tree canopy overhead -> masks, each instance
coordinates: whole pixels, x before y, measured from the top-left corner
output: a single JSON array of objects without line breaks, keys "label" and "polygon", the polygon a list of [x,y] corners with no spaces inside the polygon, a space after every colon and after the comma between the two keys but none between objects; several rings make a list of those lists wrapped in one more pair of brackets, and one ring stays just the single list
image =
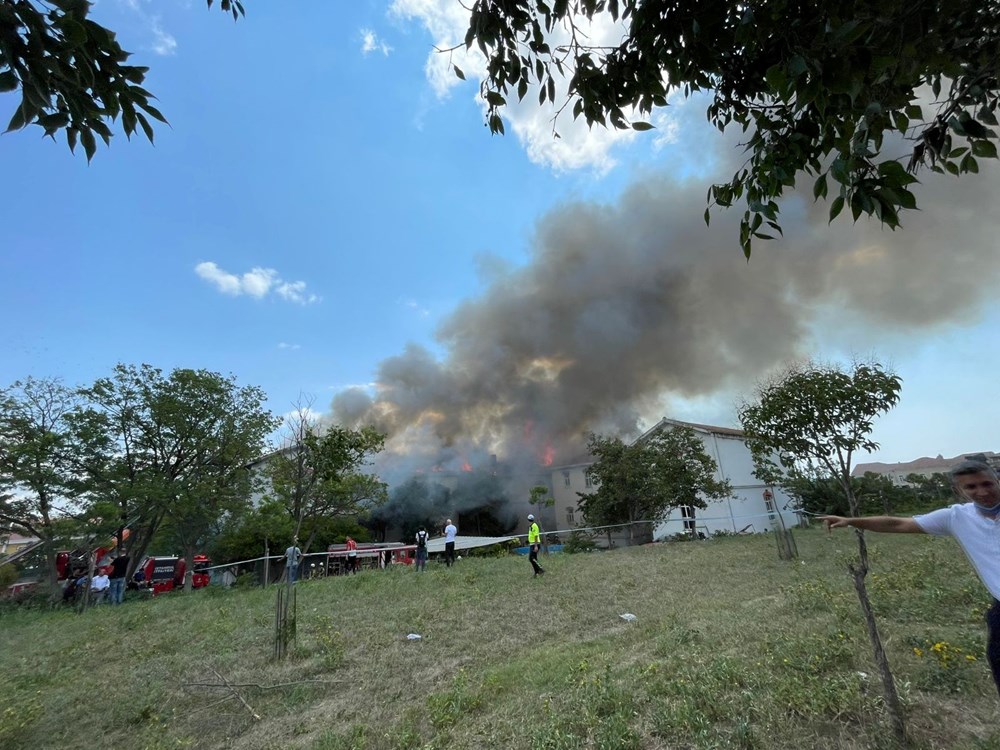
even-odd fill
[{"label": "tree canopy overhead", "polygon": [[[853,0],[699,0],[475,0],[464,45],[477,46],[487,58],[487,73],[480,86],[492,132],[503,133],[502,112],[510,97],[521,99],[536,85],[540,104],[552,100],[561,116],[583,117],[588,124],[648,131],[651,124],[629,119],[667,105],[670,94],[710,93],[707,119],[721,131],[734,125],[745,131],[747,160],[730,181],[710,187],[706,222],[713,207],[745,202],[739,243],[749,258],[753,239],[769,239],[780,232],[778,199],[801,178],[809,178],[815,199],[831,197],[830,221],[848,206],[855,221],[862,215],[874,216],[892,229],[900,225],[899,211],[917,207],[909,187],[919,166],[956,175],[978,171],[977,158],[996,158],[996,113],[1000,91],[1000,0],[886,0],[876,3]],[[621,24],[621,42],[610,47],[593,44],[585,31],[590,22]]]},{"label": "tree canopy overhead", "polygon": [[[92,3],[87,0],[0,0],[0,93],[20,91],[21,99],[6,128],[8,132],[34,124],[43,128],[45,135],[54,138],[61,129],[71,150],[81,143],[89,161],[95,153],[97,137],[109,145],[112,134],[111,126],[119,117],[127,138],[140,129],[152,143],[154,135],[151,119],[166,123],[166,119],[150,101],[156,98],[142,86],[149,68],[127,64],[130,54],[119,45],[115,33],[89,18]],[[244,13],[241,0],[220,0],[219,7],[236,19]],[[216,0],[207,0],[209,8]]]}]

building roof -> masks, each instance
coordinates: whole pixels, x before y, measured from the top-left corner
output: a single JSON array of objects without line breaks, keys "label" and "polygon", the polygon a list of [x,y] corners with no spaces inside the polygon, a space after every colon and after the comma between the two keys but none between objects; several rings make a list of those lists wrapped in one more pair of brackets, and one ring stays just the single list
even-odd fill
[{"label": "building roof", "polygon": [[741,430],[734,428],[709,425],[697,423],[693,423],[669,418],[664,418],[638,438],[637,440],[641,440],[667,426],[682,427],[687,427],[699,432],[734,438],[743,438],[745,433]]},{"label": "building roof", "polygon": [[954,457],[946,458],[941,455],[934,457],[923,457],[907,462],[886,463],[876,462],[857,464],[852,471],[852,476],[859,477],[869,472],[879,474],[900,474],[904,475],[912,473],[945,473],[954,465],[973,456],[983,455],[988,459],[1000,459],[1000,455],[991,451],[981,451],[970,453],[964,453]]}]

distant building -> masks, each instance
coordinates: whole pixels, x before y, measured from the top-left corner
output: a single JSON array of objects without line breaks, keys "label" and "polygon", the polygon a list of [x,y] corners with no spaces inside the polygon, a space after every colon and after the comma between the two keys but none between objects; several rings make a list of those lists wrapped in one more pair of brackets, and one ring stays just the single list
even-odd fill
[{"label": "distant building", "polygon": [[965,460],[975,459],[983,460],[995,469],[1000,470],[1000,455],[991,451],[963,454],[950,458],[946,458],[941,455],[934,457],[923,457],[907,462],[887,463],[877,462],[857,464],[851,475],[855,477],[861,477],[868,472],[889,477],[895,485],[908,485],[906,477],[913,473],[925,477],[929,477],[937,473],[947,473],[953,465]]},{"label": "distant building", "polygon": [[[706,499],[706,508],[683,507],[672,510],[667,519],[652,529],[652,538],[661,539],[693,529],[708,536],[717,531],[739,532],[763,532],[771,530],[783,522],[787,526],[793,526],[799,520],[791,507],[790,497],[777,487],[769,487],[753,475],[754,466],[751,454],[743,441],[744,433],[738,429],[685,422],[664,418],[636,440],[640,440],[661,430],[682,427],[691,427],[717,465],[717,478],[728,480],[732,488],[734,497],[721,499]],[[552,468],[551,485],[558,528],[568,528],[583,523],[577,492],[588,494],[595,490],[587,475],[587,470],[593,463],[593,456],[584,456],[575,461]]]},{"label": "distant building", "polygon": [[14,554],[25,548],[34,544],[39,541],[36,537],[23,535],[11,530],[0,530],[0,557]]}]

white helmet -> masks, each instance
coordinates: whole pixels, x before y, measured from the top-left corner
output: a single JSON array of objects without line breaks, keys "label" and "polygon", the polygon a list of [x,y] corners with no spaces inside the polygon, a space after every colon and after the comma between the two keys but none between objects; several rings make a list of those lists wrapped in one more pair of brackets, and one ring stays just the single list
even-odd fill
[{"label": "white helmet", "polygon": [[535,519],[534,515],[529,513],[527,517],[528,520],[530,521],[534,521]]}]

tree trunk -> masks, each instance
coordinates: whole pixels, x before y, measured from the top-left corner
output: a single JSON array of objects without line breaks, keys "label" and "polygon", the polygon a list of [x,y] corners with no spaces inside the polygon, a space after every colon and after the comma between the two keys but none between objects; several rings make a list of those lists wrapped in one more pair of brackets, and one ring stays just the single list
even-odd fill
[{"label": "tree trunk", "polygon": [[185,562],[184,589],[185,593],[191,593],[193,590],[194,558],[195,554],[195,547],[192,545],[186,545],[185,550]]},{"label": "tree trunk", "polygon": [[95,551],[90,551],[88,558],[87,584],[82,597],[78,606],[78,613],[82,614],[87,608],[90,602],[92,589],[92,584],[97,562],[97,555]]},{"label": "tree trunk", "polygon": [[[887,657],[885,653],[867,592],[865,579],[869,571],[869,561],[865,534],[863,530],[855,529],[859,553],[859,565],[848,563],[848,569],[852,577],[867,628],[875,662],[882,682],[883,694],[894,736],[902,748],[907,746],[907,740],[904,714]],[[860,515],[858,502],[853,490],[849,473],[845,470],[840,478],[842,486],[847,497],[852,516],[856,517]]]},{"label": "tree trunk", "polygon": [[[57,565],[57,554],[54,541],[50,538],[45,541],[43,545],[46,562],[49,594],[52,601],[57,601],[59,597],[58,572]],[[67,570],[67,574],[71,574],[71,570]]]},{"label": "tree trunk", "polygon": [[849,570],[852,576],[865,621],[873,652],[873,656],[882,682],[883,694],[894,736],[903,748],[907,746],[907,738],[903,708],[896,688],[893,675],[882,643],[873,611],[868,597],[865,580],[867,570],[859,566],[849,565]]}]

